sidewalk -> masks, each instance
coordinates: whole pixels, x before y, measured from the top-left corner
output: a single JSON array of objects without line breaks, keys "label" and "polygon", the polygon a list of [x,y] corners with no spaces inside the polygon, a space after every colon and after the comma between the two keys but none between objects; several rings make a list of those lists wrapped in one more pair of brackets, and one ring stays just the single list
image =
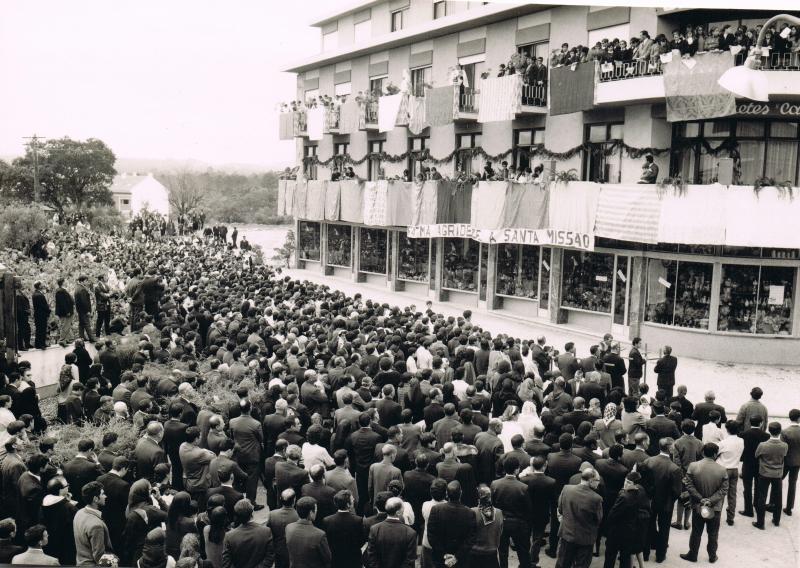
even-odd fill
[{"label": "sidewalk", "polygon": [[[702,402],[705,391],[712,390],[716,393],[716,402],[725,407],[729,414],[735,414],[740,406],[750,398],[749,393],[752,387],[759,386],[765,391],[762,400],[772,416],[785,420],[791,408],[800,408],[800,366],[768,366],[722,363],[683,357],[676,352],[679,362],[677,373],[677,384],[685,384],[688,388],[688,398],[696,403]],[[590,346],[597,343],[602,337],[557,326],[533,322],[495,312],[486,312],[472,307],[472,322],[494,334],[502,333],[521,338],[533,339],[544,334],[549,344],[562,351],[565,343],[571,341],[575,343],[579,357],[587,355]],[[386,288],[330,277],[304,270],[290,269],[283,272],[293,278],[326,284],[351,296],[359,292],[366,298],[383,303],[403,306],[413,304],[423,311],[427,298],[391,291]],[[466,307],[452,304],[434,302],[433,309],[448,316],[460,316]],[[646,376],[647,382],[654,383],[655,377],[653,370],[658,352],[648,354],[649,362]]]}]

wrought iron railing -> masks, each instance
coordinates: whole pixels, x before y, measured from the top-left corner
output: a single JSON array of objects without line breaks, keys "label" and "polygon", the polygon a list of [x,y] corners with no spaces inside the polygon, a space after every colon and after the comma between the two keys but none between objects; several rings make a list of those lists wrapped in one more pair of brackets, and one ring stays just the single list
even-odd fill
[{"label": "wrought iron railing", "polygon": [[479,91],[473,88],[462,88],[459,93],[459,112],[474,113],[478,113],[478,101]]},{"label": "wrought iron railing", "polygon": [[660,59],[643,60],[625,61],[617,61],[600,64],[599,81],[604,82],[651,76],[657,75],[661,75],[663,71]]},{"label": "wrought iron railing", "polygon": [[528,106],[543,107],[547,106],[547,81],[542,81],[543,84],[523,85],[522,90],[522,106]]}]

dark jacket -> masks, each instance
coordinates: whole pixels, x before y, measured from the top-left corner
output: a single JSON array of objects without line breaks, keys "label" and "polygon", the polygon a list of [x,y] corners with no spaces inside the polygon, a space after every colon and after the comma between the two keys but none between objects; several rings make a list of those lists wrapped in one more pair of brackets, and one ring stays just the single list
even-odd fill
[{"label": "dark jacket", "polygon": [[461,463],[456,458],[451,459],[446,459],[436,465],[439,477],[449,482],[454,481],[459,481],[462,489],[462,501],[466,507],[471,507],[477,505],[477,484],[472,466],[467,463]]},{"label": "dark jacket", "polygon": [[154,469],[158,464],[167,462],[166,451],[149,437],[144,437],[139,440],[134,451],[137,471],[137,478],[147,479],[154,482]]},{"label": "dark jacket", "polygon": [[421,471],[414,469],[404,473],[403,477],[404,485],[403,495],[405,500],[410,504],[414,512],[415,520],[414,526],[415,530],[420,531],[424,528],[424,521],[422,515],[422,504],[430,499],[430,487],[435,477],[426,471]]},{"label": "dark jacket", "polygon": [[89,314],[92,310],[91,296],[88,290],[85,286],[79,284],[76,289],[75,294],[75,308],[78,314]]},{"label": "dark jacket", "polygon": [[658,377],[657,382],[657,386],[673,386],[675,383],[675,372],[678,362],[677,358],[671,355],[666,355],[658,360],[654,370]]},{"label": "dark jacket", "polygon": [[33,312],[35,321],[45,323],[51,312],[50,308],[45,295],[40,290],[35,290],[32,295]]},{"label": "dark jacket", "polygon": [[578,472],[582,461],[581,458],[570,452],[560,450],[550,454],[547,458],[547,472],[552,478],[556,480],[559,492],[564,486],[568,484],[571,476]]},{"label": "dark jacket", "polygon": [[682,489],[682,472],[680,467],[674,463],[670,457],[659,454],[649,458],[641,463],[642,485],[647,489],[652,501],[653,511],[671,510],[672,505],[679,496]]},{"label": "dark jacket", "polygon": [[292,462],[288,461],[275,463],[275,483],[276,491],[278,495],[285,489],[292,487],[298,496],[300,494],[302,486],[307,483],[309,479],[308,474],[305,470]]},{"label": "dark jacket", "polygon": [[532,505],[531,510],[531,524],[533,529],[538,532],[543,532],[550,520],[550,515],[554,513],[558,500],[557,485],[555,479],[543,473],[535,473],[526,479],[530,501]]},{"label": "dark jacket", "polygon": [[449,502],[433,505],[428,521],[428,538],[431,545],[434,564],[437,568],[444,567],[444,554],[452,554],[457,558],[457,563],[463,566],[467,565],[470,553],[477,532],[477,520],[473,512],[463,504],[455,502]]},{"label": "dark jacket", "polygon": [[558,534],[564,541],[574,544],[586,546],[594,544],[603,514],[602,505],[603,499],[587,485],[568,485],[563,488],[558,503],[558,509],[562,515],[562,519]]},{"label": "dark jacket", "polygon": [[501,509],[504,515],[505,522],[513,521],[529,523],[532,515],[532,508],[527,485],[512,476],[506,476],[491,483],[492,501],[493,505]]},{"label": "dark jacket", "polygon": [[363,521],[361,517],[350,512],[339,511],[323,519],[323,525],[330,548],[332,559],[331,568],[361,568],[361,548],[364,543]]},{"label": "dark jacket", "polygon": [[275,551],[275,564],[277,568],[288,568],[289,564],[289,559],[286,541],[286,527],[290,524],[295,522],[300,519],[294,508],[285,508],[281,507],[270,512],[266,525],[272,532]]},{"label": "dark jacket", "polygon": [[55,315],[58,317],[68,317],[74,314],[75,307],[75,303],[72,296],[65,288],[61,287],[55,291]]},{"label": "dark jacket", "polygon": [[208,497],[218,494],[222,495],[225,500],[225,508],[228,513],[228,517],[231,519],[235,518],[234,507],[236,503],[244,497],[244,495],[232,487],[223,485],[222,486],[210,488],[207,492]]},{"label": "dark jacket", "polygon": [[106,473],[97,477],[97,481],[103,486],[107,499],[106,504],[102,510],[102,517],[108,528],[110,537],[114,551],[122,550],[123,542],[122,538],[125,526],[126,511],[130,489],[130,484],[122,478],[115,474],[111,473]]},{"label": "dark jacket", "polygon": [[389,518],[384,521],[373,526],[370,531],[365,564],[367,568],[414,568],[417,555],[417,533],[398,519]]},{"label": "dark jacket", "polygon": [[44,553],[56,557],[62,565],[74,565],[76,561],[76,552],[73,528],[73,520],[78,508],[70,501],[61,497],[47,496],[42,506],[42,521],[48,532],[48,545],[44,547]]},{"label": "dark jacket", "polygon": [[756,475],[758,472],[758,460],[755,456],[755,452],[759,444],[769,439],[770,435],[759,428],[752,427],[739,434],[744,441],[744,447],[741,458],[743,475]]},{"label": "dark jacket", "polygon": [[269,568],[273,564],[275,557],[275,552],[271,530],[265,526],[256,524],[252,521],[226,533],[223,543],[223,568]]},{"label": "dark jacket", "polygon": [[301,519],[287,526],[286,533],[287,545],[291,568],[327,568],[331,566],[331,554],[325,533],[316,527],[308,520]]},{"label": "dark jacket", "polygon": [[81,494],[82,487],[90,482],[98,479],[98,477],[104,474],[101,466],[97,463],[82,457],[76,457],[62,466],[64,476],[69,484],[71,493],[79,505],[83,505]]},{"label": "dark jacket", "polygon": [[476,474],[477,482],[480,483],[490,484],[496,478],[496,466],[497,462],[503,454],[504,447],[502,441],[492,432],[482,432],[475,437],[475,445],[478,450]]},{"label": "dark jacket", "polygon": [[335,513],[336,509],[333,498],[336,493],[335,489],[321,482],[316,482],[312,481],[303,485],[300,492],[300,497],[313,497],[317,502],[317,511],[314,525],[318,528],[323,528],[323,521],[326,517]]}]

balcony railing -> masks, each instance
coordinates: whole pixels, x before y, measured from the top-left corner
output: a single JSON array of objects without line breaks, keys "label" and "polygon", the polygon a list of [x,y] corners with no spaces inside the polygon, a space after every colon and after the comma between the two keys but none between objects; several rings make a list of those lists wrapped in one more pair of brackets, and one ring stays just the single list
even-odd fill
[{"label": "balcony railing", "polygon": [[547,107],[547,81],[543,81],[541,85],[523,85],[522,90],[522,105],[524,106]]},{"label": "balcony railing", "polygon": [[660,59],[655,59],[651,60],[639,60],[623,62],[619,61],[601,64],[600,65],[599,81],[604,82],[659,75],[663,73],[662,65]]},{"label": "balcony railing", "polygon": [[307,131],[307,116],[305,111],[297,111],[293,113],[294,132],[295,136],[304,136]]},{"label": "balcony railing", "polygon": [[762,57],[762,69],[774,71],[796,71],[800,70],[800,52],[793,52],[791,53],[771,53],[769,57]]},{"label": "balcony railing", "polygon": [[459,90],[459,104],[458,106],[459,112],[468,113],[478,113],[478,103],[479,91],[473,88],[464,88]]},{"label": "balcony railing", "polygon": [[378,111],[379,105],[378,101],[371,101],[366,103],[365,110],[365,119],[367,124],[378,124]]}]

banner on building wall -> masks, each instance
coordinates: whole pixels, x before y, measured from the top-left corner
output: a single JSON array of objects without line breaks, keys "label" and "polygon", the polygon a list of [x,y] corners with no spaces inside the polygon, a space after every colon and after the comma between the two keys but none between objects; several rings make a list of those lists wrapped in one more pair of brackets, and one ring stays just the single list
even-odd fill
[{"label": "banner on building wall", "polygon": [[554,67],[550,71],[550,91],[551,95],[548,99],[550,103],[550,115],[558,115],[590,110],[594,107],[595,71],[595,64],[590,62],[569,66]]},{"label": "banner on building wall", "polygon": [[545,246],[555,246],[590,251],[594,251],[594,235],[565,230],[543,229],[479,229],[469,224],[457,223],[448,224],[414,225],[407,227],[407,237],[412,238],[469,238],[486,244],[519,244]]},{"label": "banner on building wall", "polygon": [[701,53],[689,58],[673,57],[672,61],[664,65],[663,77],[666,100],[667,120],[671,122],[714,118],[732,115],[736,112],[735,96],[732,92],[719,85],[718,81],[722,74],[734,66],[734,57],[729,51]]}]

